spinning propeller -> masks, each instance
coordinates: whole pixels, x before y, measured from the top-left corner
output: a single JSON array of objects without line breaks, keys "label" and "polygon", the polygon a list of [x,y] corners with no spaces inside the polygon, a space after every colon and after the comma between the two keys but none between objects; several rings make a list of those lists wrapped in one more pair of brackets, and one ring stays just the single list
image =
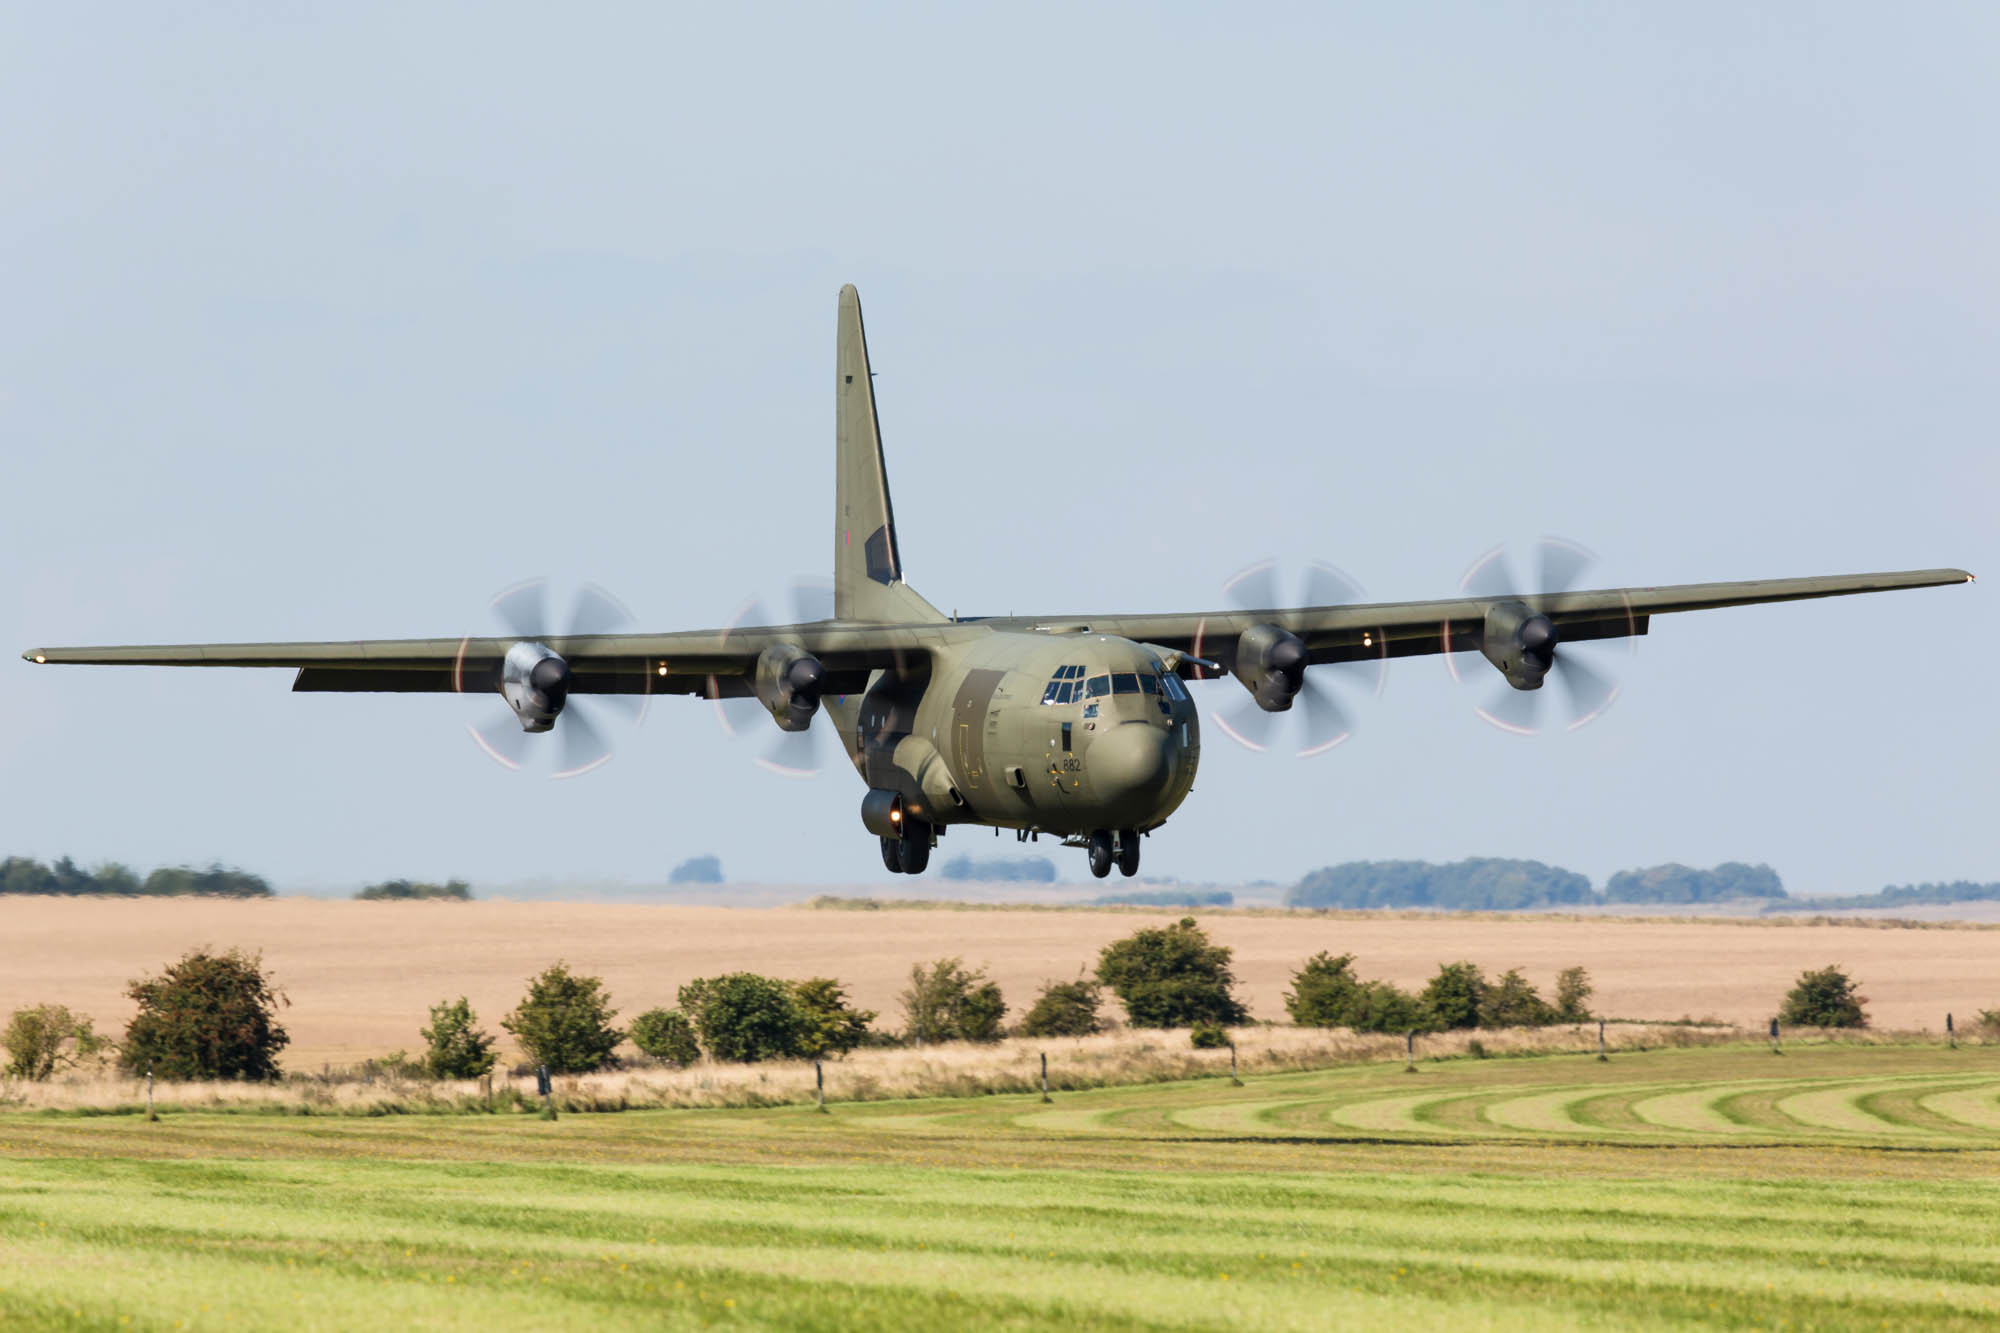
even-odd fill
[{"label": "spinning propeller", "polygon": [[[1254,627],[1237,642],[1238,676],[1245,675],[1244,654],[1257,655],[1262,684],[1225,710],[1213,713],[1213,721],[1233,740],[1256,753],[1289,748],[1298,759],[1321,755],[1350,738],[1355,724],[1339,693],[1380,695],[1386,681],[1386,657],[1320,665],[1308,672],[1304,645],[1289,633],[1261,634]],[[1281,618],[1285,608],[1360,604],[1364,596],[1357,582],[1336,567],[1318,560],[1307,565],[1299,579],[1297,601],[1283,602],[1278,562],[1266,559],[1235,574],[1222,586],[1231,608],[1245,612],[1272,611]],[[1205,625],[1197,634],[1194,656],[1203,656],[1203,640],[1209,636]],[[1274,711],[1262,706],[1260,699],[1284,705]]]},{"label": "spinning propeller", "polygon": [[[834,730],[822,709],[815,708],[805,729],[794,731],[780,730],[762,701],[753,694],[724,694],[731,687],[711,675],[708,691],[718,723],[729,737],[747,742],[759,737],[773,737],[754,759],[759,766],[785,777],[803,779],[817,776],[825,765]],[[775,621],[762,598],[752,597],[741,605],[725,626],[724,641],[736,631],[782,623],[805,624],[833,618],[835,590],[830,579],[803,577],[793,580],[788,591],[789,621]],[[816,701],[819,697],[818,664],[809,658],[790,666],[786,683]]]},{"label": "spinning propeller", "polygon": [[615,736],[642,721],[647,703],[644,694],[571,694],[571,667],[560,655],[570,640],[586,636],[617,633],[632,625],[632,615],[613,595],[592,584],[578,587],[562,632],[554,634],[549,612],[549,580],[540,577],[510,587],[493,598],[489,610],[513,642],[503,669],[502,695],[509,708],[487,723],[466,728],[477,745],[490,757],[508,769],[522,770],[537,753],[531,735],[552,729],[558,733],[557,758],[547,777],[574,778],[601,766],[612,757]]},{"label": "spinning propeller", "polygon": [[[1585,641],[1583,653],[1578,644],[1563,641],[1559,629],[1546,616],[1530,615],[1513,628],[1511,644],[1527,677],[1554,676],[1564,696],[1564,729],[1573,731],[1597,719],[1619,695],[1618,682],[1599,665],[1590,665],[1591,650],[1610,652],[1597,641]],[[1598,559],[1589,549],[1561,538],[1545,537],[1535,547],[1533,585],[1518,580],[1505,543],[1476,559],[1460,582],[1464,595],[1498,601],[1574,591]],[[1543,688],[1519,689],[1504,681],[1475,711],[1489,724],[1515,734],[1532,735],[1544,729],[1545,697]],[[1482,648],[1477,637],[1448,638],[1443,658],[1454,679],[1464,681],[1457,653]],[[1488,644],[1487,656],[1505,651],[1497,644]],[[1628,651],[1636,651],[1636,638],[1627,636]]]}]

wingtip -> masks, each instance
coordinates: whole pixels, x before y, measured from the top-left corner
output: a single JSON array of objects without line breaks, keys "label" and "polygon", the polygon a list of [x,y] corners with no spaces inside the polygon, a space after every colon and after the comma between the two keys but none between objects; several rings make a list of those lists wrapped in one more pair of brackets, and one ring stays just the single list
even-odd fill
[{"label": "wingtip", "polygon": [[23,660],[38,664],[46,663],[46,655],[43,650],[29,649],[22,653]]}]

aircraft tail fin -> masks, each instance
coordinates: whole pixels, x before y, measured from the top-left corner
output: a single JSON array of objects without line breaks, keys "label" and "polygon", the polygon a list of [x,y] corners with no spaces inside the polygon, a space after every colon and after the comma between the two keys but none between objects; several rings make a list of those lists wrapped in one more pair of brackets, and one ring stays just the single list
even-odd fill
[{"label": "aircraft tail fin", "polygon": [[903,582],[903,566],[883,459],[879,427],[860,304],[855,287],[843,286],[839,299],[837,374],[837,475],[835,553],[835,614],[838,619],[885,623],[923,623],[945,618]]}]

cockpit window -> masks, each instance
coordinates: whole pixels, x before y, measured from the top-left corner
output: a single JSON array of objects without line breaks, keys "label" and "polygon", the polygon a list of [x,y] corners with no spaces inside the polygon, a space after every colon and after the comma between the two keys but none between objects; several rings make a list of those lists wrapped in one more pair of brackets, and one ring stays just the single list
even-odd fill
[{"label": "cockpit window", "polygon": [[1076,681],[1063,681],[1056,687],[1058,691],[1055,702],[1059,704],[1067,704],[1073,702],[1080,687]]},{"label": "cockpit window", "polygon": [[1150,695],[1159,693],[1161,688],[1159,680],[1156,676],[1142,673],[1139,678],[1139,683],[1143,692]]},{"label": "cockpit window", "polygon": [[1088,697],[1095,698],[1107,695],[1111,692],[1111,677],[1102,675],[1090,678],[1087,682],[1086,693]]},{"label": "cockpit window", "polygon": [[1161,684],[1168,697],[1177,701],[1188,699],[1187,692],[1178,677],[1171,674],[1161,676]]},{"label": "cockpit window", "polygon": [[1059,686],[1056,682],[1051,682],[1046,688],[1041,700],[1041,704],[1049,704],[1055,702]]},{"label": "cockpit window", "polygon": [[1139,679],[1136,673],[1130,672],[1112,673],[1111,680],[1114,694],[1135,694],[1140,692]]},{"label": "cockpit window", "polygon": [[1085,719],[1096,718],[1099,714],[1099,705],[1096,703],[1090,703],[1084,708],[1083,715]]}]

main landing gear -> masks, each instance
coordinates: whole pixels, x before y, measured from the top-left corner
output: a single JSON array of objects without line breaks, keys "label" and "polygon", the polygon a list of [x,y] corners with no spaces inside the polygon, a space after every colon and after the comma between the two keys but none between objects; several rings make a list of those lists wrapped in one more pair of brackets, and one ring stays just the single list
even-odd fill
[{"label": "main landing gear", "polygon": [[880,838],[884,866],[892,873],[921,874],[927,867],[931,849],[928,825],[921,830],[913,828],[902,838]]},{"label": "main landing gear", "polygon": [[1088,837],[1089,867],[1094,877],[1106,878],[1115,863],[1122,876],[1133,877],[1139,869],[1140,857],[1139,835],[1132,829],[1124,829],[1115,835],[1109,830],[1097,830]]}]

